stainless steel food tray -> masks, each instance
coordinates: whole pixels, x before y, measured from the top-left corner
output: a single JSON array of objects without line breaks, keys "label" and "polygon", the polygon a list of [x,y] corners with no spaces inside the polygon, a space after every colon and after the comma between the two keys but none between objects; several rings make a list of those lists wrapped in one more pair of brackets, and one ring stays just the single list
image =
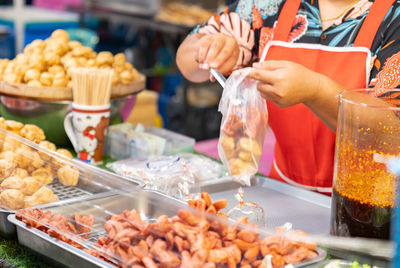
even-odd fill
[{"label": "stainless steel food tray", "polygon": [[[57,202],[50,205],[45,205],[40,207],[53,213],[59,213],[63,215],[67,215],[76,213],[89,215],[93,215],[95,219],[90,235],[89,244],[97,242],[98,237],[105,234],[103,226],[106,221],[106,217],[117,213],[121,213],[126,209],[131,210],[135,208],[138,210],[143,220],[151,221],[163,214],[170,216],[176,215],[178,209],[186,207],[185,203],[167,196],[161,193],[149,190],[144,190],[137,192],[133,192],[134,198],[130,197],[130,193],[105,193],[101,198],[93,196],[89,197],[78,202],[69,200]],[[70,267],[116,267],[108,263],[92,256],[66,243],[60,241],[39,230],[29,227],[24,223],[16,219],[15,215],[9,215],[8,220],[16,225],[19,243],[51,260],[55,264],[61,264]]]},{"label": "stainless steel food tray", "polygon": [[[177,210],[187,206],[182,201],[175,199],[158,192],[150,190],[143,190],[135,193],[134,199],[125,193],[106,194],[101,198],[90,197],[77,203],[69,201],[60,202],[49,205],[42,206],[43,209],[51,211],[53,213],[59,213],[66,215],[77,213],[96,216],[90,236],[89,244],[96,242],[98,237],[105,234],[103,227],[107,217],[116,213],[120,213],[125,209],[129,210],[136,208],[144,220],[151,221],[163,214],[170,216],[176,215]],[[15,215],[11,215],[7,218],[17,226],[18,239],[21,244],[38,253],[45,256],[54,262],[71,267],[115,267],[110,264],[94,257],[82,251],[56,239],[51,237],[47,234],[36,229],[28,227],[26,224],[16,219]],[[297,267],[302,267],[322,261],[326,258],[326,252],[318,247],[317,251],[318,257],[310,261],[294,266]]]},{"label": "stainless steel food tray", "polygon": [[[328,234],[330,226],[330,213],[331,197],[296,187],[265,177],[254,177],[251,187],[244,187],[244,201],[249,201],[254,202],[264,209],[267,225],[267,227],[272,228],[285,224],[287,222],[292,222],[293,228],[303,230],[310,234]],[[240,185],[229,180],[224,179],[215,183],[202,186],[200,190],[208,192],[213,200],[224,199],[228,199],[228,206],[225,212],[239,203],[235,198]]]}]

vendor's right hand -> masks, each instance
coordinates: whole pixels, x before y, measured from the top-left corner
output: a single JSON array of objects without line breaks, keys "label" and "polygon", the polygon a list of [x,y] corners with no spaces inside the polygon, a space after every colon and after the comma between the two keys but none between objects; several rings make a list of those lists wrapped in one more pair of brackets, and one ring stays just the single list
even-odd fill
[{"label": "vendor's right hand", "polygon": [[222,74],[226,74],[233,70],[237,62],[239,55],[240,51],[239,46],[236,40],[232,37],[228,35],[220,33],[215,34],[205,35],[197,42],[196,52],[197,56],[197,61],[199,64],[200,69],[207,70],[211,68],[215,69],[222,73]]}]

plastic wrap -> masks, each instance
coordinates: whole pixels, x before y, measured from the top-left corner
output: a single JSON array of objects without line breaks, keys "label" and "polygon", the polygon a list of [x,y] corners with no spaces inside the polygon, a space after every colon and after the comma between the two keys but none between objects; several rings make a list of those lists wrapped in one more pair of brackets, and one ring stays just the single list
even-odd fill
[{"label": "plastic wrap", "polygon": [[202,156],[191,154],[181,154],[174,156],[158,156],[142,158],[133,158],[117,161],[106,166],[118,174],[128,177],[138,179],[143,181],[147,189],[157,190],[177,198],[185,200],[194,198],[200,194],[200,184],[203,182],[217,179],[226,175],[222,165],[208,158]]},{"label": "plastic wrap", "polygon": [[265,227],[266,226],[266,222],[265,215],[263,208],[254,202],[244,201],[244,192],[242,188],[239,188],[238,192],[235,196],[235,199],[239,202],[237,205],[227,212],[228,217],[234,219],[238,219],[242,217],[248,217],[249,221],[261,227]]},{"label": "plastic wrap", "polygon": [[229,171],[235,181],[239,182],[246,185],[250,185],[250,180],[257,172],[267,126],[268,113],[265,101],[259,94],[256,81],[246,78],[252,68],[247,68],[233,72],[226,82],[224,90],[219,106],[219,110],[222,114],[222,118],[218,148],[219,155],[225,166]]}]

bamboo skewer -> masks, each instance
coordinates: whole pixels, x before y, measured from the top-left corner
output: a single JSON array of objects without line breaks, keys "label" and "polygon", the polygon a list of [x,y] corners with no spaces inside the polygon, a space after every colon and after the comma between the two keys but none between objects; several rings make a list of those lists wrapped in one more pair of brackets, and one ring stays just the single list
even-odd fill
[{"label": "bamboo skewer", "polygon": [[112,82],[113,70],[109,69],[89,68],[74,68],[71,73],[72,82],[73,86],[73,97],[74,103],[81,105],[94,105],[99,106],[108,104],[110,102]]}]

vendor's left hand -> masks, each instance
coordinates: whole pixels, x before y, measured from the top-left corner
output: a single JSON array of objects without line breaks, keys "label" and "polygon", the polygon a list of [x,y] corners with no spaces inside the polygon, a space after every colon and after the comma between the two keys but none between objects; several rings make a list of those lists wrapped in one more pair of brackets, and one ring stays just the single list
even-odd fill
[{"label": "vendor's left hand", "polygon": [[274,103],[278,106],[282,108],[288,107],[300,103],[304,103],[306,104],[314,99],[319,90],[321,81],[321,75],[308,69],[301,65],[293,62],[285,61],[266,61],[253,64],[254,70],[250,72],[249,77],[259,81],[258,85],[258,89],[262,97]]}]

